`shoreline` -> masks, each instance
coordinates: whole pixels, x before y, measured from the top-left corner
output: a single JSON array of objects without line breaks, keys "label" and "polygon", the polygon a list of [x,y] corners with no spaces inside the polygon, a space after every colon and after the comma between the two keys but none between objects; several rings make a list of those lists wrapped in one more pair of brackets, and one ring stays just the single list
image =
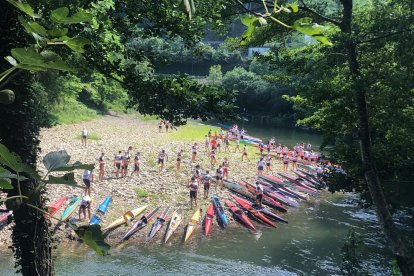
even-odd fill
[{"label": "shoreline", "polygon": [[[102,182],[98,182],[98,164],[93,172],[94,180],[91,185],[91,196],[93,200],[91,208],[92,215],[98,206],[108,195],[112,195],[112,201],[101,225],[104,227],[127,211],[143,205],[150,205],[139,217],[155,206],[165,207],[170,206],[169,216],[176,208],[183,207],[185,214],[183,221],[172,238],[176,239],[178,233],[182,234],[183,230],[195,209],[190,209],[189,202],[189,191],[186,186],[193,167],[190,163],[191,153],[191,147],[196,141],[199,145],[199,151],[196,164],[200,164],[202,173],[208,168],[211,175],[215,176],[215,169],[210,169],[209,153],[204,152],[204,136],[211,127],[200,124],[191,124],[181,127],[169,133],[158,133],[158,120],[142,120],[136,116],[128,115],[106,115],[95,120],[71,125],[61,125],[48,129],[42,129],[40,136],[40,144],[41,152],[38,158],[37,169],[44,173],[42,158],[51,151],[66,150],[71,157],[70,163],[78,161],[97,164],[97,159],[102,151],[106,155],[106,174]],[[250,161],[241,161],[241,153],[233,153],[234,146],[231,142],[229,153],[217,152],[217,166],[226,156],[230,162],[229,175],[229,180],[254,179],[257,170],[256,166],[258,149],[254,147],[248,147]],[[115,178],[112,164],[114,155],[120,150],[125,151],[131,145],[133,154],[138,150],[141,154],[141,176],[130,176],[133,169],[133,162],[130,163],[128,174],[125,178]],[[84,190],[63,185],[48,185],[47,190],[48,204],[65,195],[84,195]],[[165,165],[166,171],[158,172],[156,156],[161,148],[165,149],[168,155],[168,160]],[[120,236],[127,231],[128,227],[120,226],[107,236],[106,241],[112,245],[118,241]],[[213,181],[209,196],[214,192],[223,200],[229,198],[231,193],[225,188],[214,190],[216,185]],[[86,146],[82,146],[79,137],[83,128],[87,129],[97,140],[88,139]],[[200,186],[198,207],[203,210],[203,216],[211,200],[203,198],[203,190]],[[0,240],[6,249],[10,244],[10,231],[3,229],[0,233]],[[184,149],[180,173],[175,172],[176,154],[179,149]],[[71,236],[71,231],[57,231],[56,237],[61,240],[59,245],[69,240]],[[149,231],[150,225],[156,220],[152,220],[147,227],[131,238],[132,242],[140,243],[141,237]],[[282,171],[282,164],[278,161],[273,161],[272,166],[273,172]],[[78,170],[74,173],[78,184],[83,185],[82,176],[82,171]],[[138,188],[146,193],[140,194],[134,190]],[[55,215],[59,217],[66,205]],[[164,228],[157,235],[159,240]],[[226,216],[231,217],[226,207]],[[231,219],[229,227],[235,222]],[[77,210],[73,216],[77,217]]]}]

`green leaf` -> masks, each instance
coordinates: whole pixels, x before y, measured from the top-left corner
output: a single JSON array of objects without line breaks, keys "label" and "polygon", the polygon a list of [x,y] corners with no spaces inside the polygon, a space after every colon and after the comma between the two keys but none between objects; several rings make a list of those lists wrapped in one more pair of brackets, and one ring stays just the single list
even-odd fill
[{"label": "green leaf", "polygon": [[295,1],[295,2],[287,4],[285,7],[292,11],[292,12],[297,13],[299,10],[299,6],[297,1]]},{"label": "green leaf", "polygon": [[7,61],[13,66],[16,66],[17,65],[17,61],[11,56],[6,56],[5,59]]},{"label": "green leaf", "polygon": [[6,169],[2,167],[0,167],[0,178],[15,179],[19,179],[21,181],[27,180],[27,178],[23,176],[15,174]]},{"label": "green leaf", "polygon": [[60,29],[56,28],[51,29],[53,30],[48,30],[47,32],[50,37],[52,38],[56,38],[66,36],[68,32],[68,28],[62,28]]},{"label": "green leaf", "polygon": [[71,38],[65,41],[65,43],[68,47],[74,51],[79,53],[83,53],[84,51],[84,47],[85,45],[90,43],[90,41],[88,39],[80,37],[73,37],[75,38]]},{"label": "green leaf", "polygon": [[45,28],[36,22],[32,21],[28,21],[26,20],[21,16],[18,17],[18,18],[20,22],[28,33],[36,33],[42,36],[45,36],[47,32]]},{"label": "green leaf", "polygon": [[84,188],[84,186],[78,185],[78,184],[75,180],[73,171],[69,173],[67,173],[62,176],[54,176],[50,175],[48,179],[48,180],[43,181],[47,184],[61,184],[71,186],[73,187]]},{"label": "green leaf", "polygon": [[82,169],[91,170],[91,172],[94,168],[94,164],[84,164],[78,161],[72,164],[68,164],[70,157],[65,150],[61,150],[63,151],[57,151],[48,153],[45,157],[44,156],[43,162],[45,166],[48,171],[71,171],[77,169]]},{"label": "green leaf", "polygon": [[29,4],[20,2],[21,1],[9,0],[5,0],[17,8],[21,11],[34,18],[39,18],[40,16],[36,14],[35,14],[33,9]]},{"label": "green leaf", "polygon": [[312,22],[311,18],[306,17],[298,20],[294,22],[293,27],[293,28],[302,33],[308,35],[326,45],[332,45],[332,44],[326,36],[324,36],[323,32],[325,29],[325,27]]},{"label": "green leaf", "polygon": [[37,52],[34,48],[15,48],[11,50],[12,56],[20,62],[16,67],[27,70],[32,71],[46,71],[50,69],[65,71],[75,71],[75,69],[69,66],[61,60],[57,58],[57,54],[55,60],[50,61],[41,54]]},{"label": "green leaf", "polygon": [[8,178],[0,178],[0,189],[12,189],[14,188],[11,183],[11,180]]},{"label": "green leaf", "polygon": [[101,255],[107,255],[110,248],[110,245],[105,242],[104,239],[100,225],[86,225],[84,226],[80,226],[73,230],[75,231],[75,232],[83,242],[91,248],[96,252]]},{"label": "green leaf", "polygon": [[70,155],[64,150],[60,150],[62,151],[55,151],[47,153],[43,159],[43,163],[47,170],[49,171],[53,171],[57,168],[66,167],[68,163],[70,160]]},{"label": "green leaf", "polygon": [[242,45],[246,45],[249,40],[250,40],[256,26],[256,25],[259,21],[259,19],[253,16],[249,15],[245,15],[241,17],[241,21],[246,27],[247,25],[247,30],[242,34],[242,38],[240,44]]},{"label": "green leaf", "polygon": [[8,148],[2,144],[0,144],[0,163],[7,167],[16,172],[25,172],[27,167],[22,161],[20,157],[17,154],[10,152]]},{"label": "green leaf", "polygon": [[92,20],[93,16],[89,13],[85,11],[80,11],[75,14],[72,16],[68,16],[69,14],[69,9],[66,7],[62,7],[51,11],[51,17],[50,15],[51,20],[57,23],[66,24],[74,24],[84,22],[88,22]]}]

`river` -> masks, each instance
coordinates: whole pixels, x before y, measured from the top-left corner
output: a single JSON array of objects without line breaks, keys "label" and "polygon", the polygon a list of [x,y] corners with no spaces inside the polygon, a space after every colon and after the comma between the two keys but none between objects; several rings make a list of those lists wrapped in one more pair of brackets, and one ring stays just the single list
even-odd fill
[{"label": "river", "polygon": [[[355,203],[356,195],[348,194],[331,194],[325,191],[320,199],[303,202],[299,208],[291,210],[284,216],[290,224],[282,224],[276,229],[258,226],[259,231],[254,234],[239,226],[222,231],[215,224],[212,234],[207,238],[202,237],[201,232],[196,232],[189,243],[184,245],[181,240],[174,239],[168,245],[152,244],[146,248],[143,244],[129,243],[111,249],[111,255],[102,257],[80,244],[67,248],[59,248],[55,254],[57,275],[174,275],[178,274],[193,275],[217,274],[224,275],[335,275],[340,274],[341,257],[340,250],[344,243],[348,232],[352,227],[361,234],[364,242],[361,260],[371,275],[390,275],[391,254],[387,249],[374,211],[370,209],[360,209]],[[310,142],[316,147],[320,142],[319,136],[298,131],[283,132],[279,128],[277,137],[282,143],[293,144],[297,141]],[[395,214],[396,221],[406,234],[413,236],[414,230],[411,225],[414,209],[406,209]],[[0,257],[0,275],[14,275],[13,270],[14,261],[10,253],[3,252]],[[267,138],[274,135],[267,130],[257,132],[249,128],[249,134]]]}]

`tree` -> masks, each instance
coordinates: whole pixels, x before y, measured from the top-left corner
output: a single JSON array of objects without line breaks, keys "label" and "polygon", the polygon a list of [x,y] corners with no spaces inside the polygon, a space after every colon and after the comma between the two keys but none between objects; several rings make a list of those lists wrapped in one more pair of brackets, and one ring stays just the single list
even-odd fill
[{"label": "tree", "polygon": [[[0,54],[7,59],[1,59],[0,89],[7,87],[7,91],[1,93],[1,101],[8,104],[0,107],[0,140],[7,148],[21,157],[23,162],[34,171],[38,150],[38,134],[41,127],[49,125],[47,107],[30,86],[33,76],[30,72],[44,72],[50,70],[79,71],[83,73],[98,71],[106,77],[119,83],[131,93],[132,104],[145,114],[157,114],[177,124],[184,123],[188,117],[207,119],[217,114],[231,114],[233,109],[231,93],[201,85],[183,76],[165,78],[154,75],[145,55],[137,56],[135,60],[129,59],[124,44],[130,33],[131,27],[139,22],[154,22],[145,32],[155,35],[166,34],[173,36],[181,36],[189,44],[196,42],[200,38],[202,22],[201,18],[193,16],[195,12],[191,7],[184,12],[180,12],[177,4],[170,1],[164,1],[164,6],[159,3],[149,3],[127,2],[128,7],[123,3],[110,0],[69,2],[67,7],[61,7],[60,1],[34,1],[33,5],[11,0],[6,0],[13,5],[3,5],[3,14],[1,18]],[[16,268],[25,275],[53,275],[54,271],[51,253],[51,237],[47,221],[44,216],[44,195],[38,192],[39,183],[36,177],[26,172],[21,183],[14,178],[11,184],[13,188],[8,190],[7,209],[14,211],[13,248],[16,259]],[[7,181],[1,175],[1,190],[7,189]],[[96,232],[96,229],[77,229],[80,236],[90,230]],[[80,22],[92,22],[79,26],[72,25]],[[93,41],[87,52],[83,47]],[[61,56],[69,56],[64,60]],[[193,17],[190,22],[188,16]],[[105,96],[105,90],[101,95]]]},{"label": "tree", "polygon": [[[334,46],[335,52],[321,57],[324,59],[330,56],[342,56],[348,68],[339,68],[347,74],[341,74],[347,95],[347,99],[340,103],[332,97],[329,104],[348,108],[356,112],[349,115],[348,119],[354,118],[356,133],[360,144],[359,151],[361,158],[361,170],[372,201],[376,208],[377,214],[389,246],[394,254],[403,275],[414,275],[414,263],[405,244],[394,223],[378,176],[372,144],[372,133],[376,131],[371,129],[372,121],[368,107],[369,85],[365,71],[361,64],[365,57],[361,55],[359,51],[364,48],[364,44],[384,39],[391,39],[397,37],[404,39],[412,38],[412,16],[406,16],[406,24],[393,25],[389,23],[403,19],[403,17],[395,17],[394,12],[381,28],[368,33],[362,33],[356,24],[355,18],[356,10],[353,0],[340,0],[341,8],[335,18],[324,15],[314,8],[307,5],[304,1],[300,1],[301,5],[296,8],[319,22],[327,22],[332,25],[334,29],[338,30]],[[283,9],[282,5],[274,6],[264,2],[266,13],[250,11],[257,19],[246,18],[244,23],[248,28],[243,37],[243,43],[247,43],[252,36],[256,22],[265,20],[269,18],[287,28],[294,29],[309,35],[325,44],[329,44],[329,40],[322,33],[324,28],[318,25],[312,25],[310,19],[298,19],[291,25],[274,16],[273,11],[279,8]],[[373,1],[373,8],[378,11],[375,23],[384,22],[382,17],[391,10],[397,12],[410,11],[410,4],[407,0],[398,7],[396,3]],[[335,126],[336,122],[332,118],[322,118]],[[246,9],[242,1],[233,1],[240,5],[242,9]]]},{"label": "tree", "polygon": [[221,65],[214,65],[210,67],[209,74],[209,79],[213,86],[214,85],[219,85],[221,84],[223,79],[223,75],[221,69]]}]

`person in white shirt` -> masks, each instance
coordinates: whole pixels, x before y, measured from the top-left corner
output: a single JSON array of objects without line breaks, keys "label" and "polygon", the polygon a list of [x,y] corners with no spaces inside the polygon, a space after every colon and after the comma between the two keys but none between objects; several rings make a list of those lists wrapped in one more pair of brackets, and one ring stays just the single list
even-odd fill
[{"label": "person in white shirt", "polygon": [[93,180],[93,175],[91,171],[89,170],[84,170],[83,175],[83,181],[86,187],[85,190],[85,196],[86,194],[90,196],[90,189],[91,183]]},{"label": "person in white shirt", "polygon": [[86,146],[87,139],[88,135],[88,131],[85,127],[82,132],[82,136],[81,140],[82,146]]},{"label": "person in white shirt", "polygon": [[78,214],[79,212],[79,220],[82,220],[81,218],[81,214],[83,214],[83,219],[84,221],[86,218],[86,209],[88,212],[88,218],[90,221],[91,217],[91,213],[90,209],[91,201],[92,201],[90,197],[91,196],[85,195],[82,199],[79,209]]}]

